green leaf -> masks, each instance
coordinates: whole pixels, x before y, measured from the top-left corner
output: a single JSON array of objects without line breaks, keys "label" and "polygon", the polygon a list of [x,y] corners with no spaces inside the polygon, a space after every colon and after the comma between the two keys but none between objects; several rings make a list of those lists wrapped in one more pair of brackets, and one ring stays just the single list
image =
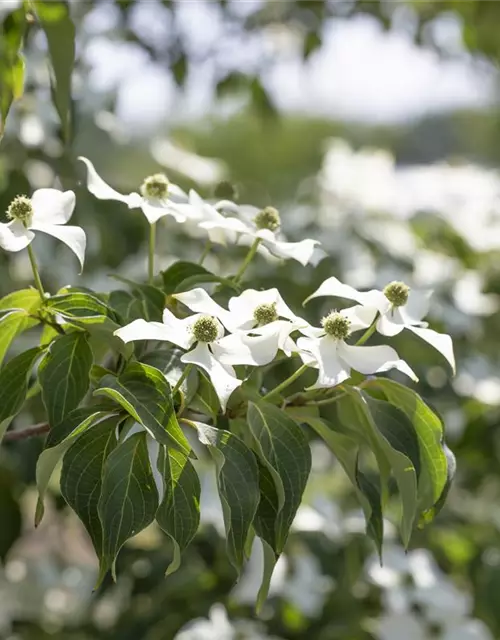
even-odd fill
[{"label": "green leaf", "polygon": [[127,540],[141,531],[153,521],[158,507],[158,495],[149,459],[145,433],[136,433],[117,446],[110,454],[104,465],[101,495],[98,505],[98,511],[103,530],[103,544],[100,559],[99,585],[110,568],[115,579],[115,562],[118,552]]},{"label": "green leaf", "polygon": [[198,377],[198,384],[196,392],[190,403],[190,408],[195,411],[205,415],[215,420],[216,420],[217,415],[221,409],[220,402],[213,386],[211,383],[203,373],[199,372]]},{"label": "green leaf", "polygon": [[200,442],[207,446],[216,466],[218,489],[223,511],[227,540],[227,548],[230,561],[239,573],[245,558],[245,546],[259,503],[259,484],[258,469],[254,454],[239,438],[227,431],[199,423],[193,423],[197,427]]},{"label": "green leaf", "polygon": [[347,395],[336,402],[339,416],[343,424],[363,438],[375,455],[385,482],[387,469],[393,474],[400,493],[402,504],[402,516],[401,533],[404,545],[408,546],[417,513],[418,502],[417,489],[418,474],[420,467],[418,440],[411,423],[403,412],[386,402],[377,400],[353,388],[346,388]]},{"label": "green leaf", "polygon": [[433,506],[422,514],[422,518],[419,524],[421,528],[430,522],[439,514],[445,503],[456,473],[456,459],[453,453],[446,444],[443,444],[443,449],[446,457],[447,477],[445,485],[439,498]]},{"label": "green leaf", "polygon": [[160,444],[172,445],[186,455],[190,454],[191,448],[179,425],[174,411],[170,387],[161,372],[153,367],[137,362],[130,363],[123,373],[118,377],[107,375],[101,379],[99,388],[93,394],[108,396],[115,401],[149,432]]},{"label": "green leaf", "polygon": [[149,321],[162,321],[163,311],[165,307],[166,297],[164,292],[160,289],[154,286],[147,284],[138,283],[114,274],[109,277],[129,285],[131,287],[133,297],[139,301],[141,312],[140,318],[143,318]]},{"label": "green leaf", "polygon": [[22,309],[31,313],[36,312],[41,307],[42,301],[39,293],[36,289],[28,288],[29,289],[24,289],[13,292],[0,299],[0,311],[12,310],[16,309],[17,310]]},{"label": "green leaf", "polygon": [[0,371],[0,442],[8,427],[10,419],[20,411],[25,401],[28,389],[28,384],[32,369],[36,361],[44,350],[39,347],[35,347],[24,352],[9,361]]},{"label": "green leaf", "polygon": [[199,264],[182,261],[178,261],[161,273],[163,281],[163,290],[168,294],[178,293],[187,290],[200,284],[209,283],[219,283],[229,287],[235,290],[239,290],[239,287],[230,280],[216,275],[209,271]]},{"label": "green leaf", "polygon": [[5,124],[12,102],[22,96],[24,91],[24,85],[25,63],[21,51],[26,25],[25,11],[22,7],[9,13],[0,25],[0,139],[5,129]]},{"label": "green leaf", "polygon": [[51,65],[52,69],[51,80],[52,95],[54,103],[60,118],[64,140],[69,143],[71,139],[71,113],[72,109],[71,92],[71,79],[75,57],[75,27],[70,17],[68,4],[61,0],[35,0],[34,5],[42,28],[46,34]]},{"label": "green leaf", "polygon": [[36,479],[39,497],[37,503],[35,515],[35,526],[39,526],[44,514],[44,498],[51,477],[59,461],[72,444],[74,440],[99,421],[105,419],[109,414],[92,407],[90,408],[78,408],[67,415],[65,419],[50,430],[44,448],[37,461],[36,470]]},{"label": "green leaf", "polygon": [[447,463],[443,443],[443,429],[440,419],[425,403],[419,395],[412,390],[392,380],[379,378],[369,382],[368,389],[374,387],[381,390],[389,402],[404,412],[411,422],[414,428],[418,439],[421,467],[418,481],[419,487],[419,506],[424,510],[431,508],[439,499],[442,494],[447,481]]},{"label": "green leaf", "polygon": [[129,292],[122,290],[115,290],[110,293],[108,301],[109,306],[119,315],[124,324],[132,322],[134,320],[143,318],[143,305],[141,300],[135,297]]},{"label": "green leaf", "polygon": [[167,576],[179,568],[181,561],[181,554],[191,541],[198,529],[200,518],[200,494],[201,490],[199,478],[190,460],[182,453],[161,445],[158,463],[158,468],[164,482],[164,495],[156,513],[156,521],[165,533],[171,538],[174,548],[174,557],[166,572]]},{"label": "green leaf", "polygon": [[300,426],[280,409],[269,403],[261,402],[257,404],[249,402],[247,418],[249,427],[254,439],[254,445],[260,459],[261,464],[267,471],[264,478],[264,494],[262,490],[262,472],[261,476],[261,495],[266,495],[271,477],[276,495],[270,494],[276,512],[273,550],[279,555],[283,550],[292,522],[302,498],[311,467],[311,455],[308,442]]},{"label": "green leaf", "polygon": [[[142,363],[152,366],[159,370],[163,373],[171,387],[173,387],[187,365],[180,360],[184,352],[180,349],[176,347],[166,347],[149,352],[143,355],[140,359]],[[180,387],[185,397],[185,403],[189,404],[197,391],[199,375],[194,367],[189,373],[186,379]]]},{"label": "green leaf", "polygon": [[90,535],[97,555],[102,557],[102,527],[98,512],[98,504],[101,493],[104,463],[116,445],[116,428],[120,418],[115,416],[108,419],[82,434],[65,453],[61,473],[60,487],[63,498],[79,517]]},{"label": "green leaf", "polygon": [[41,385],[43,402],[46,409],[48,422],[53,427],[63,420],[67,414],[77,407],[87,392],[90,385],[90,372],[93,361],[93,356],[86,334],[81,332],[74,332],[57,338],[50,345],[49,349],[40,365],[38,377]]},{"label": "green leaf", "polygon": [[270,545],[262,537],[261,540],[263,551],[263,558],[264,562],[263,569],[263,576],[257,597],[256,606],[256,613],[259,614],[267,598],[270,586],[272,576],[278,557]]},{"label": "green leaf", "polygon": [[0,365],[1,365],[11,344],[16,337],[25,330],[37,325],[39,321],[30,318],[27,312],[23,310],[14,310],[8,312],[0,318]]},{"label": "green leaf", "polygon": [[330,449],[344,470],[355,489],[364,512],[368,534],[375,542],[379,554],[381,557],[383,538],[383,521],[380,489],[358,468],[359,443],[354,439],[335,430],[332,425],[320,418],[309,416],[302,418],[319,436]]}]

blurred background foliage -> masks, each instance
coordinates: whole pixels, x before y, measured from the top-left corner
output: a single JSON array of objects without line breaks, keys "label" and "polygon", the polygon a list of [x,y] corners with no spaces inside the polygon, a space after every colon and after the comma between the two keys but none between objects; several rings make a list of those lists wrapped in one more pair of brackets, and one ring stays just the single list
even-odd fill
[{"label": "blurred background foliage", "polygon": [[[146,224],[139,216],[116,203],[96,201],[86,191],[78,155],[88,156],[102,175],[121,192],[135,191],[145,176],[161,168],[184,188],[194,187],[208,198],[221,178],[236,184],[241,202],[280,207],[285,232],[290,239],[319,238],[330,255],[315,268],[276,264],[271,271],[262,257],[251,271],[256,286],[277,286],[293,309],[326,277],[332,274],[360,288],[379,286],[396,277],[433,290],[432,325],[454,336],[459,374],[453,379],[437,356],[404,334],[394,344],[420,374],[422,395],[442,416],[459,469],[448,503],[434,523],[416,534],[406,556],[389,526],[383,569],[377,563],[353,494],[336,461],[318,444],[313,453],[314,471],[285,554],[273,579],[272,594],[260,620],[255,618],[252,606],[261,566],[257,551],[239,585],[225,555],[213,478],[208,465],[203,479],[202,530],[186,553],[182,570],[165,580],[163,575],[172,553],[162,533],[148,528],[120,553],[117,582],[92,593],[97,567],[88,539],[53,485],[51,508],[39,530],[33,530],[35,461],[42,445],[38,439],[5,442],[0,453],[0,636],[9,640],[71,639],[220,640],[271,638],[337,640],[488,640],[500,638],[500,471],[499,297],[500,293],[500,115],[498,89],[500,3],[483,1],[185,0],[84,1],[28,3],[4,0],[0,4],[0,112],[13,99],[0,147],[0,213],[15,195],[50,185],[74,189],[77,194],[76,221],[88,234],[87,266],[81,278],[67,249],[44,238],[35,239],[45,281],[50,291],[69,283],[111,290],[111,270],[138,280],[145,271]],[[197,259],[203,243],[170,222],[160,227],[159,260],[164,268],[178,258]],[[30,284],[29,264],[24,254],[1,254],[0,295]],[[241,253],[217,248],[206,264],[224,272],[233,269]],[[38,422],[41,408],[34,397],[29,411],[16,418],[15,429]],[[384,46],[400,63],[383,83]],[[420,60],[440,70],[422,85]],[[317,300],[304,311],[311,320],[328,307]],[[339,71],[337,44],[350,39]],[[25,61],[24,94],[9,69],[21,73]]]}]

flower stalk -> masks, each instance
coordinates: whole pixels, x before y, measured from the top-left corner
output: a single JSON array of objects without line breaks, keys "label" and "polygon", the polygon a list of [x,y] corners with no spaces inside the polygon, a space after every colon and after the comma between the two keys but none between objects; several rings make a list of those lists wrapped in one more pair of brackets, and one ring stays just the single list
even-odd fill
[{"label": "flower stalk", "polygon": [[297,369],[297,370],[281,383],[265,395],[264,395],[262,399],[268,401],[276,395],[285,389],[296,380],[308,369],[308,365],[304,364]]},{"label": "flower stalk", "polygon": [[155,256],[156,234],[156,223],[150,224],[149,243],[149,249],[148,272],[148,280],[149,284],[153,284],[154,278],[154,262]]},{"label": "flower stalk", "polygon": [[261,240],[260,238],[256,238],[250,248],[239,270],[235,276],[234,275],[233,282],[236,284],[238,284],[245,272],[248,267],[256,254],[259,245]]},{"label": "flower stalk", "polygon": [[39,272],[35,255],[31,245],[27,245],[27,249],[31,265],[34,278],[35,285],[39,292],[42,302],[46,301],[45,300],[45,294],[44,290],[39,273]]}]

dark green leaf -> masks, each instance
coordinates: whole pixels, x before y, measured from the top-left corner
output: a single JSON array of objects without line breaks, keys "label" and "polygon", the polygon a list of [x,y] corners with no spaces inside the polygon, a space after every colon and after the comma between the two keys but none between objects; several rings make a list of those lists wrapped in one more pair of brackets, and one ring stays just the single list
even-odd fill
[{"label": "dark green leaf", "polygon": [[411,423],[403,412],[386,402],[377,400],[352,388],[347,388],[347,395],[337,402],[339,417],[344,426],[355,433],[371,448],[376,457],[382,477],[382,483],[386,482],[388,472],[392,472],[398,486],[402,503],[402,519],[401,532],[404,544],[408,546],[416,516],[418,503],[417,489],[418,473],[420,466],[418,440]]},{"label": "dark green leaf", "polygon": [[123,324],[129,323],[137,319],[143,318],[143,305],[141,300],[135,297],[129,292],[122,290],[116,290],[110,293],[108,303],[111,308],[116,312],[123,322]]},{"label": "dark green leaf", "polygon": [[112,417],[83,433],[72,445],[64,455],[60,483],[62,496],[79,517],[85,526],[91,538],[97,555],[102,557],[102,527],[98,513],[98,504],[101,493],[103,469],[104,464],[110,453],[116,445],[116,429],[119,418]]},{"label": "dark green leaf", "polygon": [[195,411],[203,414],[215,420],[217,415],[221,409],[220,402],[213,386],[203,373],[200,372],[198,376],[198,384],[196,392],[192,400],[191,401],[190,408]]},{"label": "dark green leaf", "polygon": [[16,474],[9,469],[2,466],[0,469],[0,518],[2,525],[0,528],[0,560],[4,562],[9,551],[13,545],[21,535],[22,527],[22,516],[19,501],[19,480]]},{"label": "dark green leaf", "polygon": [[166,576],[180,568],[181,554],[191,541],[198,529],[200,517],[200,494],[201,490],[199,478],[190,460],[182,453],[161,445],[158,463],[158,468],[164,480],[164,495],[156,514],[156,520],[159,525],[172,540],[174,547],[174,556],[172,562],[167,570]]},{"label": "dark green leaf", "polygon": [[93,394],[98,395],[104,395],[114,400],[150,433],[160,444],[173,445],[183,453],[189,455],[191,448],[178,423],[173,406],[171,390],[164,376],[157,368],[137,362],[128,365],[124,372],[118,378],[108,374],[101,379],[100,386]]},{"label": "dark green leaf", "polygon": [[98,509],[103,531],[103,542],[98,585],[103,579],[110,568],[115,579],[115,559],[120,549],[127,540],[141,531],[153,521],[158,507],[158,494],[149,459],[145,433],[136,433],[128,438],[111,452],[104,465],[101,496],[99,500]]},{"label": "dark green leaf", "polygon": [[248,406],[248,424],[254,439],[254,445],[262,465],[267,470],[265,484],[269,485],[269,475],[272,479],[276,498],[275,506],[277,510],[275,525],[275,539],[273,548],[276,554],[280,554],[283,550],[291,524],[302,498],[311,467],[311,453],[306,437],[298,424],[281,410],[270,403],[262,402],[255,404],[250,402]]},{"label": "dark green leaf", "polygon": [[308,59],[315,51],[321,47],[322,41],[321,36],[318,32],[314,31],[310,31],[304,36],[303,49],[303,53],[304,59]]},{"label": "dark green leaf", "polygon": [[245,558],[245,546],[259,503],[259,486],[258,469],[254,454],[239,438],[227,431],[219,429],[200,423],[193,423],[197,426],[200,442],[206,445],[215,462],[217,473],[218,488],[222,506],[227,539],[227,547],[230,561],[239,573]]},{"label": "dark green leaf", "polygon": [[139,301],[141,309],[141,313],[140,317],[150,321],[161,321],[165,305],[166,297],[164,292],[156,287],[148,284],[137,283],[126,278],[116,275],[112,275],[111,277],[130,286],[131,288],[133,297]]},{"label": "dark green leaf", "polygon": [[[161,348],[144,354],[140,359],[142,363],[150,365],[161,371],[165,376],[172,388],[184,370],[186,366],[180,359],[183,354],[182,350],[173,346],[172,347]],[[181,386],[181,389],[184,394],[186,404],[190,403],[196,393],[198,386],[198,375],[196,369],[191,369],[186,379]]]},{"label": "dark green leaf", "polygon": [[441,496],[447,480],[447,466],[446,457],[443,446],[443,430],[441,422],[437,415],[427,406],[420,396],[410,389],[392,380],[379,378],[370,382],[369,388],[374,387],[381,390],[389,402],[404,412],[411,422],[417,435],[420,453],[421,470],[419,476],[419,502],[421,509],[425,510],[431,508]]},{"label": "dark green leaf", "polygon": [[77,407],[87,392],[90,385],[90,371],[93,361],[93,356],[86,334],[79,332],[74,332],[57,338],[51,343],[48,351],[40,365],[39,372],[39,381],[41,385],[43,401],[46,409],[48,422],[53,427],[63,420],[67,414]]},{"label": "dark green leaf", "polygon": [[36,480],[39,495],[35,515],[35,527],[41,522],[44,514],[44,498],[51,477],[59,461],[76,439],[92,426],[103,420],[109,415],[95,407],[89,408],[78,408],[67,415],[65,419],[50,430],[44,448],[37,461],[36,470]]},{"label": "dark green leaf", "polygon": [[51,79],[52,95],[54,103],[60,118],[64,140],[69,143],[71,136],[71,113],[72,109],[71,94],[71,79],[75,57],[75,27],[71,19],[67,2],[60,0],[35,0],[34,5],[41,25],[46,34],[50,59],[52,70]]},{"label": "dark green leaf", "polygon": [[0,371],[0,442],[9,424],[10,419],[20,411],[25,401],[28,388],[28,384],[32,369],[36,361],[44,350],[39,347],[35,347],[24,352],[9,361]]},{"label": "dark green leaf", "polygon": [[168,294],[178,293],[189,289],[203,283],[221,283],[238,291],[238,287],[228,279],[215,275],[200,265],[191,262],[179,261],[170,266],[166,271],[162,272],[163,286],[163,290]]}]

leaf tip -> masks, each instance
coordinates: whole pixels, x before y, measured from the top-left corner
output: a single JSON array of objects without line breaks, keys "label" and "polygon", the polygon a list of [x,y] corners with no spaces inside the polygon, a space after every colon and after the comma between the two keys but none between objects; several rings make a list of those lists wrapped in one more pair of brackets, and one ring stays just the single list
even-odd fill
[{"label": "leaf tip", "polygon": [[37,528],[40,524],[43,518],[45,509],[44,510],[44,505],[43,501],[39,497],[37,501],[37,503],[35,511],[34,524],[35,528]]}]

